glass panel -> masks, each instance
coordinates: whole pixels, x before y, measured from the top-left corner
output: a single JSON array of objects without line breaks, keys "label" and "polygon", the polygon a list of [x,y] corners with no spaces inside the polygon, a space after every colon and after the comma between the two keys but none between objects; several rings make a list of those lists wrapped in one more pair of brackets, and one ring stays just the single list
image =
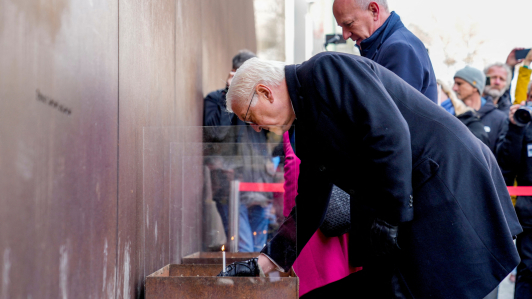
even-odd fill
[{"label": "glass panel", "polygon": [[[145,250],[155,250],[162,251],[161,256],[169,257],[168,263],[175,263],[180,261],[182,257],[200,252],[221,250],[223,244],[228,252],[258,252],[274,236],[284,219],[284,168],[285,158],[284,147],[291,145],[283,143],[282,137],[269,132],[255,132],[250,126],[234,126],[230,127],[144,127],[143,164],[143,192],[144,234]],[[169,217],[169,227],[157,227],[165,217]]]}]

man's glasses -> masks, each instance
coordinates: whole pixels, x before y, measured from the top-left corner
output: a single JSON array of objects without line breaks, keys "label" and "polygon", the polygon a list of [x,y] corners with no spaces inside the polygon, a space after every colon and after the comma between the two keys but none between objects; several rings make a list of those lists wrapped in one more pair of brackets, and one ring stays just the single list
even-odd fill
[{"label": "man's glasses", "polygon": [[249,105],[244,118],[244,122],[251,125],[254,125],[254,123],[250,121],[247,121],[247,116],[253,100],[254,96],[256,93],[256,87],[258,84],[259,83],[255,84],[255,85],[252,90],[253,92],[251,96],[250,104]]}]

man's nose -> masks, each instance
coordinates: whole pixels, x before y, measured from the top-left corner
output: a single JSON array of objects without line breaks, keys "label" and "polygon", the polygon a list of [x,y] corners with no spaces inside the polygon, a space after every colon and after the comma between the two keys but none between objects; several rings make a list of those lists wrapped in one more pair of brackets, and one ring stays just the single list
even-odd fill
[{"label": "man's nose", "polygon": [[454,83],[452,90],[455,92],[459,91],[458,90],[458,86],[455,84]]},{"label": "man's nose", "polygon": [[344,40],[346,40],[351,36],[351,32],[350,32],[347,30],[343,28],[342,31],[343,36]]}]

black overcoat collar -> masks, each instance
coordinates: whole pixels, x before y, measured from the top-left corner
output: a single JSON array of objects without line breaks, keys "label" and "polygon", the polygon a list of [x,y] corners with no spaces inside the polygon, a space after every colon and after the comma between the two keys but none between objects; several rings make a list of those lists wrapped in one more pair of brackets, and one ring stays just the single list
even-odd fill
[{"label": "black overcoat collar", "polygon": [[297,77],[297,73],[296,73],[298,65],[285,65],[285,77],[288,91],[290,99],[292,103],[297,120],[301,120],[301,117],[303,117],[302,108],[303,103],[302,102],[303,97],[300,92],[301,85]]}]

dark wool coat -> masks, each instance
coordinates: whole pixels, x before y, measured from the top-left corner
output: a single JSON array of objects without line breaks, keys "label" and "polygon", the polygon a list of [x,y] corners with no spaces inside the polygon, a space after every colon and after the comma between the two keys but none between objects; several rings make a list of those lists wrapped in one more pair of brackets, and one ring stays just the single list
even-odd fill
[{"label": "dark wool coat", "polygon": [[[351,194],[351,213],[354,226],[361,215],[373,215],[392,223],[400,223],[398,239],[401,251],[397,258],[398,268],[413,298],[482,298],[497,286],[520,261],[511,238],[521,232],[507,189],[493,154],[456,118],[436,105],[389,70],[365,58],[341,53],[328,52],[317,55],[301,65],[285,66],[286,81],[297,119],[295,123],[296,153],[301,160],[296,206],[277,234],[262,251],[287,271],[301,249],[320,225],[325,214],[332,183]],[[350,256],[369,244],[355,233],[350,237],[356,240],[350,244]],[[297,236],[293,233],[297,222]]]},{"label": "dark wool coat", "polygon": [[399,16],[393,11],[383,25],[378,29],[368,38],[361,43],[361,55],[370,59],[390,70],[400,77],[435,103],[437,103],[438,96],[436,79],[429,55],[428,51],[422,42],[404,26]]}]

